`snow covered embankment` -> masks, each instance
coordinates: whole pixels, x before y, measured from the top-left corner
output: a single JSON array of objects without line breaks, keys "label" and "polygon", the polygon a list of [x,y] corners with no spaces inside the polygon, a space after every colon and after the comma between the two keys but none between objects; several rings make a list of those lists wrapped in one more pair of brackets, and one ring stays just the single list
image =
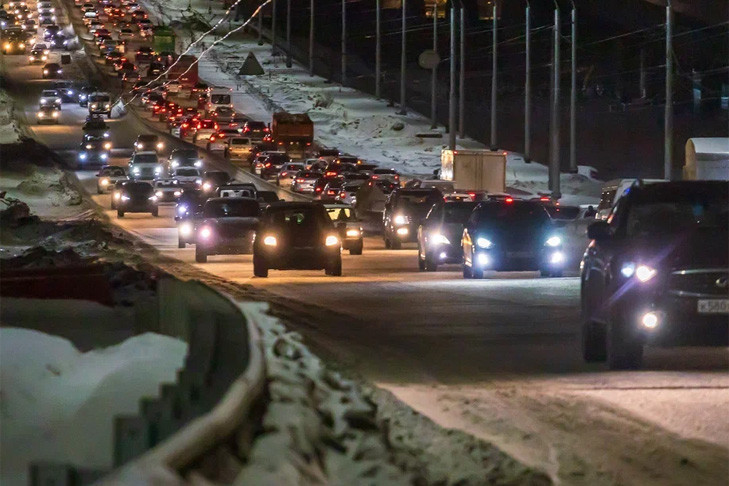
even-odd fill
[{"label": "snow covered embankment", "polygon": [[13,100],[7,93],[5,90],[0,89],[0,145],[16,143],[20,141],[20,132],[16,123],[13,117]]}]

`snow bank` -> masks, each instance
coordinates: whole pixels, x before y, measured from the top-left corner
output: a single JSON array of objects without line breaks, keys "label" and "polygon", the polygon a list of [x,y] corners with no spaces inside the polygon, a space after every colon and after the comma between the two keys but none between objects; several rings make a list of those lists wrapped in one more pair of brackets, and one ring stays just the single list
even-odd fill
[{"label": "snow bank", "polygon": [[8,144],[17,143],[20,139],[20,133],[13,117],[13,99],[8,95],[6,91],[0,89],[0,144]]},{"label": "snow bank", "polygon": [[62,463],[72,463],[83,467],[105,469],[111,467],[113,417],[118,414],[137,413],[140,397],[157,395],[159,383],[175,381],[176,370],[182,366],[187,350],[186,342],[151,333],[133,337],[118,345],[81,354],[68,340],[38,332],[15,328],[1,328],[0,333],[0,353],[2,364],[0,371],[0,415],[3,425],[0,446],[3,465],[0,475],[0,483],[11,486],[27,484],[27,470],[31,461],[45,460]]}]

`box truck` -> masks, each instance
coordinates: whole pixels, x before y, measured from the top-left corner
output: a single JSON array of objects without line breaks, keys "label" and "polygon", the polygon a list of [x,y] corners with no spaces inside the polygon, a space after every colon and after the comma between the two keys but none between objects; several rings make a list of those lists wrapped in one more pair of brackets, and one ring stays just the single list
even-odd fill
[{"label": "box truck", "polygon": [[314,128],[313,123],[307,114],[293,114],[285,112],[278,112],[273,114],[273,119],[271,129],[271,137],[273,141],[293,159],[297,159],[304,158],[311,148],[314,138]]},{"label": "box truck", "polygon": [[506,174],[507,152],[503,151],[479,150],[447,150],[442,150],[440,178],[443,180],[452,181],[456,191],[462,191],[475,190],[480,191],[484,190],[490,193],[504,193],[506,188]]},{"label": "box truck", "polygon": [[692,138],[687,141],[685,153],[685,163],[683,171],[683,178],[686,180],[729,180],[729,137],[725,138],[720,138]]}]

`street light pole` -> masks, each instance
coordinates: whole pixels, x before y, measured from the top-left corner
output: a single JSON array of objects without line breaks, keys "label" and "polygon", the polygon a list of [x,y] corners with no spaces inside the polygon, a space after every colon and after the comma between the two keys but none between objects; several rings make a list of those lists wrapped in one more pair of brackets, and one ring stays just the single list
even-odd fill
[{"label": "street light pole", "polygon": [[376,63],[375,68],[375,95],[379,100],[381,96],[381,6],[380,4],[381,0],[376,0],[376,46],[375,59]]},{"label": "street light pole", "polygon": [[309,67],[310,75],[313,76],[314,74],[314,31],[315,13],[315,9],[314,0],[310,0],[310,17],[309,40]]},{"label": "street light pole", "polygon": [[673,84],[672,29],[672,19],[671,0],[667,0],[666,11],[666,55],[665,93],[664,130],[664,178],[668,180],[672,180],[673,173],[672,169],[673,161]]},{"label": "street light pole", "polygon": [[497,63],[498,41],[498,34],[497,32],[498,26],[497,7],[495,1],[492,10],[492,70],[491,93],[491,119],[490,148],[494,151],[497,147],[497,79]]},{"label": "street light pole", "polygon": [[402,18],[401,27],[401,51],[400,74],[400,108],[399,115],[406,115],[406,59],[407,61],[406,52],[406,28],[407,24],[406,19],[406,6],[407,0],[402,0],[401,9]]},{"label": "street light pole", "polygon": [[275,57],[276,51],[276,0],[272,0],[272,21],[271,28],[272,56],[273,54]]},{"label": "street light pole", "polygon": [[577,80],[576,66],[577,26],[576,7],[573,1],[571,16],[571,80],[570,103],[570,172],[577,173],[578,169],[577,165],[576,142],[576,112]]},{"label": "street light pole", "polygon": [[530,161],[531,117],[531,29],[530,6],[527,2],[526,11],[526,39],[525,37],[526,49],[525,87],[524,104],[525,108],[524,115],[524,157],[525,161]]},{"label": "street light pole", "polygon": [[456,10],[452,3],[450,14],[450,61],[449,106],[449,124],[448,128],[449,136],[449,150],[455,150],[456,148],[456,74],[456,24],[455,20],[456,16]]},{"label": "street light pole", "polygon": [[261,9],[258,14],[258,44],[259,46],[263,45],[263,38],[262,34],[263,24],[263,9]]},{"label": "street light pole", "polygon": [[460,29],[459,33],[460,39],[460,53],[459,76],[459,88],[458,101],[459,105],[458,110],[459,124],[458,122],[459,138],[465,138],[465,24],[465,10],[462,6],[460,10]]},{"label": "street light pole", "polygon": [[347,45],[346,40],[346,0],[342,0],[341,5],[342,28],[341,35],[341,83],[344,87],[347,83],[347,53],[346,49]]},{"label": "street light pole", "polygon": [[[437,126],[437,104],[436,100],[437,94],[437,64],[432,68],[431,79],[431,129],[435,129]],[[437,32],[437,2],[434,2],[433,7],[433,52],[437,55],[438,51]]]},{"label": "street light pole", "polygon": [[560,139],[559,116],[560,102],[559,104],[560,88],[560,14],[558,5],[555,4],[553,35],[554,33],[553,44],[554,49],[553,56],[553,64],[552,69],[553,73],[553,87],[550,128],[551,132],[549,180],[553,199],[557,200],[561,197],[560,186]]},{"label": "street light pole", "polygon": [[286,36],[287,34],[287,46],[286,65],[287,69],[292,67],[292,59],[291,46],[292,48],[291,39],[291,0],[287,0],[287,14],[286,27],[287,31]]}]

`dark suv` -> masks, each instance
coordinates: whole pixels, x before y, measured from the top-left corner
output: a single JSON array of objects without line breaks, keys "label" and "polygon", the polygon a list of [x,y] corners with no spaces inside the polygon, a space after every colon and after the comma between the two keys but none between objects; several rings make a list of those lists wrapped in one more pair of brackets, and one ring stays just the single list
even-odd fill
[{"label": "dark suv", "polygon": [[418,244],[418,262],[420,271],[436,271],[439,264],[453,263],[462,264],[463,254],[461,242],[464,226],[472,212],[478,203],[469,201],[460,201],[458,202],[440,202],[434,205],[419,228],[417,236]]},{"label": "dark suv", "polygon": [[442,195],[438,190],[430,189],[397,189],[391,193],[387,200],[383,216],[383,236],[386,248],[400,249],[403,243],[416,241],[418,228],[433,205],[442,200]]},{"label": "dark suv", "polygon": [[635,185],[620,199],[607,220],[593,223],[588,229],[588,236],[592,241],[583,256],[581,278],[582,337],[583,358],[589,362],[607,360],[610,369],[628,369],[641,367],[644,344],[659,345],[682,345],[727,346],[729,340],[729,183],[716,181],[683,181]]}]

